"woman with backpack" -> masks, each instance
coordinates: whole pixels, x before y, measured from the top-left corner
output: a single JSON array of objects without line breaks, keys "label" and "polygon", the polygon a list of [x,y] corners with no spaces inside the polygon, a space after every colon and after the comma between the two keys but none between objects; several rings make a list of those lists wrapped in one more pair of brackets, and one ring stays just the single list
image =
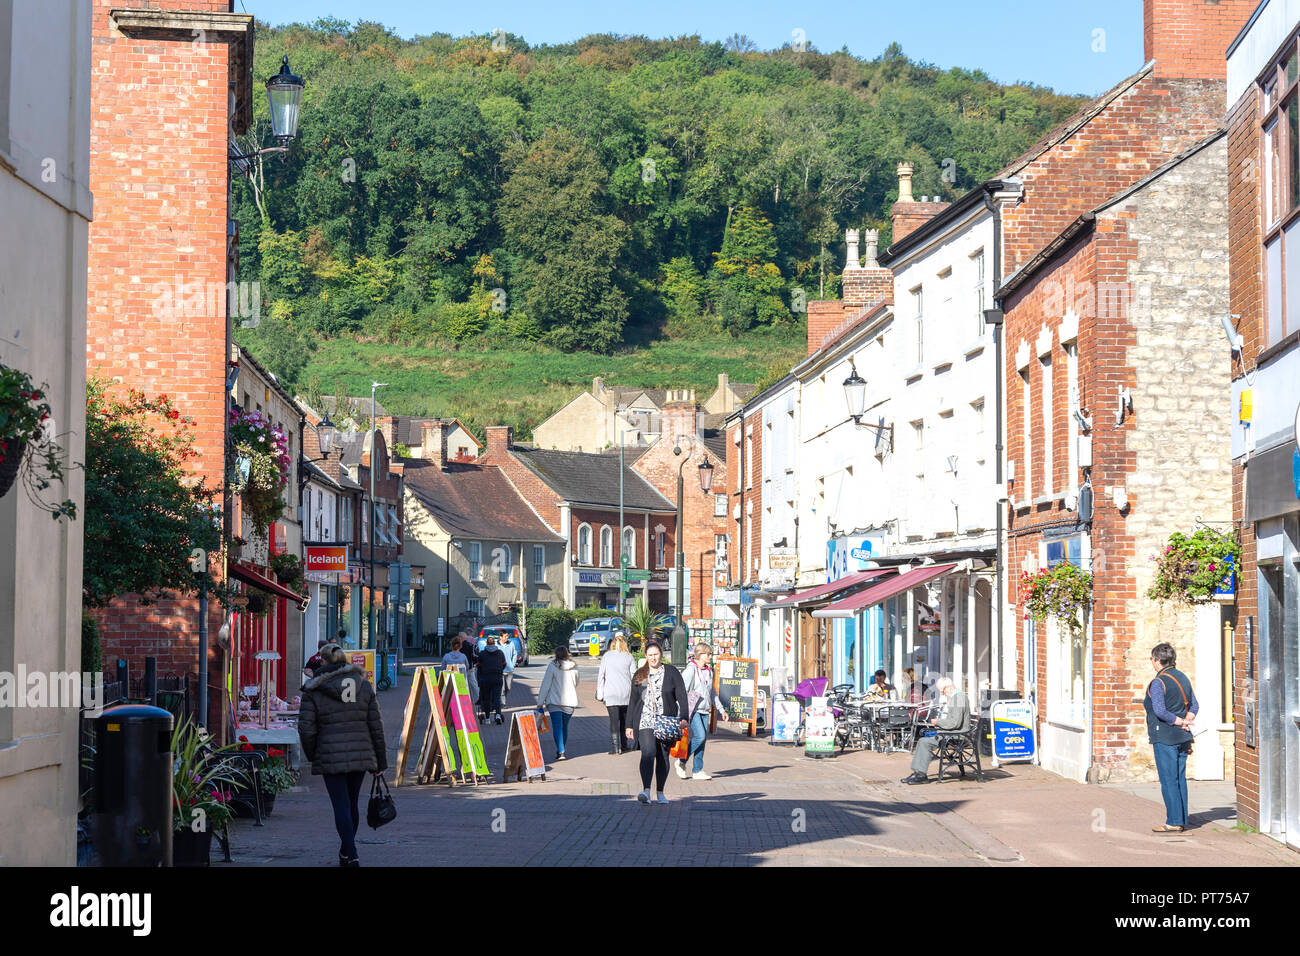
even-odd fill
[{"label": "woman with backpack", "polygon": [[[702,641],[695,646],[694,659],[686,666],[683,676],[689,711],[689,733],[688,754],[693,760],[691,779],[708,780],[713,778],[703,770],[703,753],[712,717],[715,711],[722,720],[724,712],[719,703],[714,685],[714,673],[711,668],[711,647]],[[687,779],[686,759],[675,761],[674,768],[678,776]]]},{"label": "woman with backpack", "polygon": [[634,674],[625,735],[629,740],[635,736],[641,752],[640,771],[643,787],[637,798],[643,804],[650,804],[650,781],[653,773],[656,784],[656,803],[669,803],[663,792],[668,772],[668,751],[688,728],[688,711],[686,691],[681,672],[663,660],[662,650],[658,642],[652,641],[646,644],[646,661]]},{"label": "woman with backpack", "polygon": [[538,695],[538,712],[549,709],[553,736],[557,751],[557,760],[565,760],[568,728],[571,717],[578,704],[578,669],[576,663],[571,660],[568,648],[562,645],[556,648],[554,658],[548,665]]}]

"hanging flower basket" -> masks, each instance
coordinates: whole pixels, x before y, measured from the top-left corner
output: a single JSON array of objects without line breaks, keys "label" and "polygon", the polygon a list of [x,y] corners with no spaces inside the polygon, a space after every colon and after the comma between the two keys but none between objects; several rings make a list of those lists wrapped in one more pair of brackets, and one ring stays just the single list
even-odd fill
[{"label": "hanging flower basket", "polygon": [[8,449],[0,452],[3,458],[0,462],[0,497],[4,496],[11,489],[17,478],[24,455],[26,444],[23,440],[10,440]]},{"label": "hanging flower basket", "polygon": [[48,385],[35,386],[26,372],[0,365],[0,496],[6,495],[21,476],[31,502],[57,519],[63,517],[76,518],[76,505],[71,499],[51,504],[45,500],[44,493],[52,484],[65,478],[63,451],[53,433],[52,409],[47,400]]},{"label": "hanging flower basket", "polygon": [[1232,592],[1234,569],[1240,564],[1241,546],[1235,531],[1225,535],[1207,528],[1201,528],[1189,536],[1176,532],[1171,534],[1162,552],[1148,559],[1156,563],[1155,580],[1146,595],[1152,600],[1192,606],[1212,602],[1219,594]]},{"label": "hanging flower basket", "polygon": [[283,515],[285,506],[283,492],[289,481],[291,459],[287,452],[287,435],[259,411],[248,412],[236,405],[229,411],[230,441],[232,446],[231,469],[227,481],[232,491],[242,494],[245,512],[252,522],[257,536],[266,541],[272,524]]},{"label": "hanging flower basket", "polygon": [[1067,624],[1074,635],[1082,633],[1091,598],[1092,579],[1090,574],[1081,570],[1067,561],[1035,573],[1021,572],[1021,598],[1027,617],[1040,622],[1052,615]]}]

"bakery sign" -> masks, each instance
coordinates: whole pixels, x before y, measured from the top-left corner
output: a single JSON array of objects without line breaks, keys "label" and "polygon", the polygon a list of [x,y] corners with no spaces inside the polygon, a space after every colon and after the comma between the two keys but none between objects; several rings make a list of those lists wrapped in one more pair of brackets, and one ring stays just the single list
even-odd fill
[{"label": "bakery sign", "polygon": [[304,567],[307,572],[324,572],[347,573],[347,545],[330,546],[306,545]]}]

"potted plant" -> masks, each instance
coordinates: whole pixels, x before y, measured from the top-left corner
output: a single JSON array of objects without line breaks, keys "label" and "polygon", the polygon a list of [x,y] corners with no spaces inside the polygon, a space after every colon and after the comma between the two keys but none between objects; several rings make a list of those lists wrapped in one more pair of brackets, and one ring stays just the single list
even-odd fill
[{"label": "potted plant", "polygon": [[1050,616],[1055,616],[1069,626],[1073,634],[1083,632],[1085,618],[1091,602],[1092,576],[1068,562],[1063,562],[1035,573],[1021,572],[1021,597],[1028,618],[1041,622]]},{"label": "potted plant", "polygon": [[234,749],[232,745],[216,748],[207,736],[191,724],[188,718],[173,730],[171,745],[174,757],[173,776],[173,864],[177,866],[203,866],[208,865],[212,832],[225,826],[232,814],[230,804],[233,789],[243,780],[244,774],[229,764],[222,755]]},{"label": "potted plant", "polygon": [[233,451],[231,456],[232,466],[228,481],[232,489],[242,494],[245,512],[252,522],[258,538],[267,539],[270,526],[284,511],[283,491],[289,480],[291,460],[287,452],[287,435],[259,411],[247,411],[236,405],[229,412],[229,438]]},{"label": "potted plant", "polygon": [[261,767],[259,774],[264,814],[270,815],[277,795],[290,791],[298,783],[298,772],[290,769],[287,764],[284,750],[269,745],[266,752],[268,757]]},{"label": "potted plant", "polygon": [[271,562],[271,566],[279,581],[286,585],[291,585],[303,578],[303,567],[301,559],[296,555],[289,553],[273,555]]},{"label": "potted plant", "polygon": [[1217,592],[1231,588],[1234,569],[1240,564],[1241,546],[1235,532],[1225,535],[1208,528],[1201,528],[1189,536],[1176,532],[1171,534],[1162,552],[1148,559],[1156,563],[1155,579],[1146,596],[1161,603],[1167,601],[1190,606],[1214,601]]},{"label": "potted plant", "polygon": [[53,482],[64,480],[65,472],[61,449],[52,433],[51,407],[46,400],[46,385],[37,388],[26,373],[0,364],[0,496],[6,495],[21,475],[31,501],[57,519],[61,517],[76,518],[76,504],[70,499],[54,504],[45,501],[42,494]]}]

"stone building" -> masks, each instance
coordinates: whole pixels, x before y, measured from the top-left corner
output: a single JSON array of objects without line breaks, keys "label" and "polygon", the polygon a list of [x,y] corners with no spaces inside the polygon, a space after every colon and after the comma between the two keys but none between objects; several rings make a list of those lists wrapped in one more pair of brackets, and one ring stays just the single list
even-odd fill
[{"label": "stone building", "polygon": [[[1218,610],[1212,607],[1194,613],[1148,602],[1152,558],[1172,532],[1192,533],[1198,519],[1228,527],[1230,507],[1226,410],[1215,399],[1229,373],[1219,322],[1227,310],[1227,237],[1222,122],[1225,69],[1202,51],[1226,46],[1254,9],[1254,2],[1196,3],[1147,0],[1145,23],[1146,66],[1092,103],[999,174],[1021,182],[1023,199],[1002,211],[1002,286],[996,294],[1005,316],[1007,539],[1004,544],[1007,619],[1016,627],[1019,690],[1038,707],[1042,764],[1076,780],[1155,779],[1142,711],[1151,647],[1165,639],[1174,644],[1218,732],[1199,744],[1189,774],[1219,780],[1230,770],[1231,737],[1220,706],[1223,667]],[[1024,619],[1019,576],[1067,562],[1093,574],[1091,609],[1081,634],[1052,617],[1040,626]]]},{"label": "stone building", "polygon": [[[227,474],[226,441],[233,312],[255,312],[254,296],[228,285],[237,275],[238,237],[233,221],[229,154],[231,135],[246,133],[252,120],[253,17],[232,12],[231,0],[159,0],[143,10],[107,0],[94,0],[91,12],[92,53],[90,187],[97,197],[95,220],[90,227],[86,332],[86,373],[171,397],[181,412],[196,419],[194,476],[220,494]],[[198,598],[178,595],[144,610],[128,597],[100,614],[105,659],[126,658],[133,674],[141,675],[146,655],[156,658],[159,675],[195,673],[198,660]],[[208,614],[210,724],[215,730],[224,718],[222,676],[226,661],[215,640],[223,623],[220,606],[213,600]]]},{"label": "stone building", "polygon": [[[56,434],[69,464],[84,461],[87,238],[91,216],[90,165],[91,63],[90,0],[53,5],[0,3],[0,306],[0,365],[26,373],[39,387],[44,382]],[[47,492],[50,500],[72,499],[79,511],[76,520],[54,520],[30,501],[18,481],[0,500],[0,672],[14,691],[13,674],[72,675],[74,693],[43,706],[0,705],[0,866],[73,866],[76,860],[76,817],[78,810],[78,714],[83,698],[76,676],[81,670],[81,580],[84,522],[84,472],[74,468]],[[19,696],[29,687],[17,684]]]},{"label": "stone building", "polygon": [[1300,706],[1300,433],[1300,308],[1293,299],[1290,260],[1300,262],[1288,245],[1298,233],[1300,159],[1295,126],[1286,121],[1286,107],[1295,103],[1297,38],[1300,33],[1300,11],[1294,3],[1261,2],[1258,13],[1227,49],[1227,140],[1228,240],[1231,298],[1227,312],[1235,326],[1231,342],[1220,336],[1214,345],[1218,354],[1233,353],[1231,391],[1220,395],[1220,403],[1230,398],[1233,516],[1243,542],[1232,649],[1237,819],[1295,848],[1300,848]]}]

